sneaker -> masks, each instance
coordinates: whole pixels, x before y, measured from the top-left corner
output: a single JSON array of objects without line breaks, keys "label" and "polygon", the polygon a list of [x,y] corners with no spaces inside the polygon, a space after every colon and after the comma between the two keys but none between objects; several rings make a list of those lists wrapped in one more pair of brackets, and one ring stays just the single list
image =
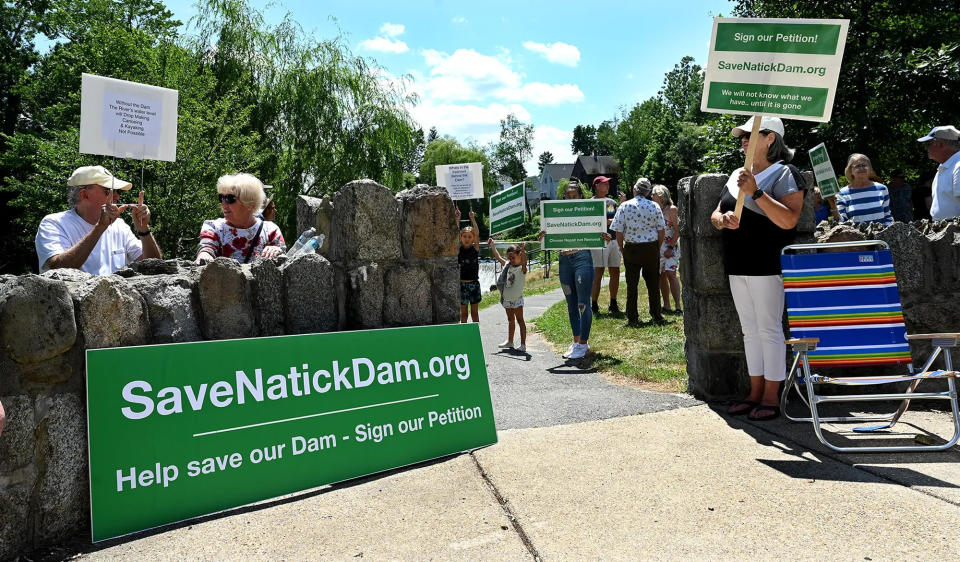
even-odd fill
[{"label": "sneaker", "polygon": [[619,313],[620,311],[618,304],[616,300],[611,300],[609,305],[609,309],[608,309],[611,314]]},{"label": "sneaker", "polygon": [[563,358],[570,358],[570,356],[574,353],[577,348],[579,344],[575,343],[572,343],[568,349],[562,355]]},{"label": "sneaker", "polygon": [[526,352],[526,348],[525,344],[521,344],[520,346],[516,348],[518,352],[524,353]]},{"label": "sneaker", "polygon": [[583,357],[587,355],[589,348],[587,344],[574,344],[575,348],[573,352],[569,357],[569,359],[578,359]]},{"label": "sneaker", "polygon": [[498,347],[502,349],[514,348],[514,344],[510,339],[499,344]]},{"label": "sneaker", "polygon": [[599,314],[599,306],[597,301],[593,301],[591,305],[592,312],[595,314]]}]

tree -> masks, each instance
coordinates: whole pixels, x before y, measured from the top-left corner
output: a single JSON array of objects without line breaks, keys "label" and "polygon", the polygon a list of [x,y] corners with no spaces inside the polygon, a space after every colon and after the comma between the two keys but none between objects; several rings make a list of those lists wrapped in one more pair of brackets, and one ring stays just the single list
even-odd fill
[{"label": "tree", "polygon": [[551,152],[547,151],[543,151],[545,152],[541,153],[538,159],[538,167],[541,174],[545,165],[553,162],[554,158]]},{"label": "tree", "polygon": [[617,151],[617,138],[615,125],[612,121],[606,120],[599,125],[596,130],[596,153],[599,155],[614,155]]},{"label": "tree", "polygon": [[527,175],[523,163],[532,156],[533,125],[522,122],[512,113],[500,121],[501,127],[499,143],[495,145],[493,159],[497,167],[497,172],[502,176],[509,179],[514,183],[520,183]]},{"label": "tree", "polygon": [[690,56],[684,56],[679,63],[674,66],[673,70],[666,73],[663,85],[657,95],[663,100],[666,107],[677,120],[702,124],[708,119],[708,115],[700,111],[701,98],[704,81],[702,66],[694,64],[694,58]]},{"label": "tree", "polygon": [[429,144],[438,139],[438,132],[435,126],[433,126],[429,129],[429,133],[426,139],[426,144]]},{"label": "tree", "polygon": [[597,148],[596,128],[591,125],[578,125],[574,127],[571,144],[571,150],[574,155],[590,155],[595,153]]}]

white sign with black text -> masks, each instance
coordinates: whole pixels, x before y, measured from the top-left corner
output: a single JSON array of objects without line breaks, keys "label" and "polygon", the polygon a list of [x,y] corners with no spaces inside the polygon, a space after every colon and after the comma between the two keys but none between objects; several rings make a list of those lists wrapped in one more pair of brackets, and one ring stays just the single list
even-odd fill
[{"label": "white sign with black text", "polygon": [[468,163],[435,166],[437,181],[437,185],[446,188],[452,200],[477,199],[484,198],[482,171],[482,162]]}]

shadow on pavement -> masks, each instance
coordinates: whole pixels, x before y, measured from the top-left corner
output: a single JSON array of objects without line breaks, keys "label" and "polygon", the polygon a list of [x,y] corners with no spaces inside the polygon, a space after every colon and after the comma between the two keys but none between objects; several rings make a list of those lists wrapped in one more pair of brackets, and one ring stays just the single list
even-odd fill
[{"label": "shadow on pavement", "polygon": [[[752,422],[744,416],[732,416],[726,413],[727,403],[710,403],[709,407],[733,429],[741,431],[751,437],[759,444],[775,448],[786,454],[796,456],[797,460],[775,460],[758,458],[757,461],[792,478],[803,479],[849,481],[873,481],[877,476],[911,487],[960,488],[957,483],[937,478],[904,465],[935,463],[956,463],[960,458],[960,452],[956,448],[941,452],[849,454],[835,452],[822,445],[816,437],[811,422],[792,422],[783,418],[765,422]],[[839,446],[860,445],[915,445],[914,436],[918,434],[926,436],[937,443],[944,443],[943,439],[911,423],[900,420],[896,431],[875,435],[854,434],[850,431],[824,430],[825,437],[832,443]],[[831,469],[829,461],[837,461],[845,465],[864,470],[863,472],[839,471]],[[849,413],[835,407],[825,409],[824,416]],[[878,406],[876,414],[890,412],[893,408]],[[842,424],[846,428],[852,428],[857,424]],[[873,469],[882,467],[882,472]]]}]

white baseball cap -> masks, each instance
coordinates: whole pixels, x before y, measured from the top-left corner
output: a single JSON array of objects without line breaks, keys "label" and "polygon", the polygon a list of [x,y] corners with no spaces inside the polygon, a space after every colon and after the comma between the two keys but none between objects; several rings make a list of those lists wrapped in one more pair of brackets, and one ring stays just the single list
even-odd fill
[{"label": "white baseball cap", "polygon": [[[785,133],[783,122],[780,118],[774,117],[762,117],[760,125],[760,130],[769,130],[778,133],[782,139]],[[743,135],[751,133],[753,126],[755,117],[750,117],[744,125],[735,128],[731,130],[731,135],[738,138]]]},{"label": "white baseball cap", "polygon": [[67,181],[67,186],[100,185],[104,187],[119,190],[129,190],[133,184],[114,177],[115,176],[102,166],[85,166],[76,169]]},{"label": "white baseball cap", "polygon": [[960,130],[951,125],[946,125],[934,127],[928,135],[917,139],[920,142],[926,142],[935,139],[956,140],[960,139]]}]

